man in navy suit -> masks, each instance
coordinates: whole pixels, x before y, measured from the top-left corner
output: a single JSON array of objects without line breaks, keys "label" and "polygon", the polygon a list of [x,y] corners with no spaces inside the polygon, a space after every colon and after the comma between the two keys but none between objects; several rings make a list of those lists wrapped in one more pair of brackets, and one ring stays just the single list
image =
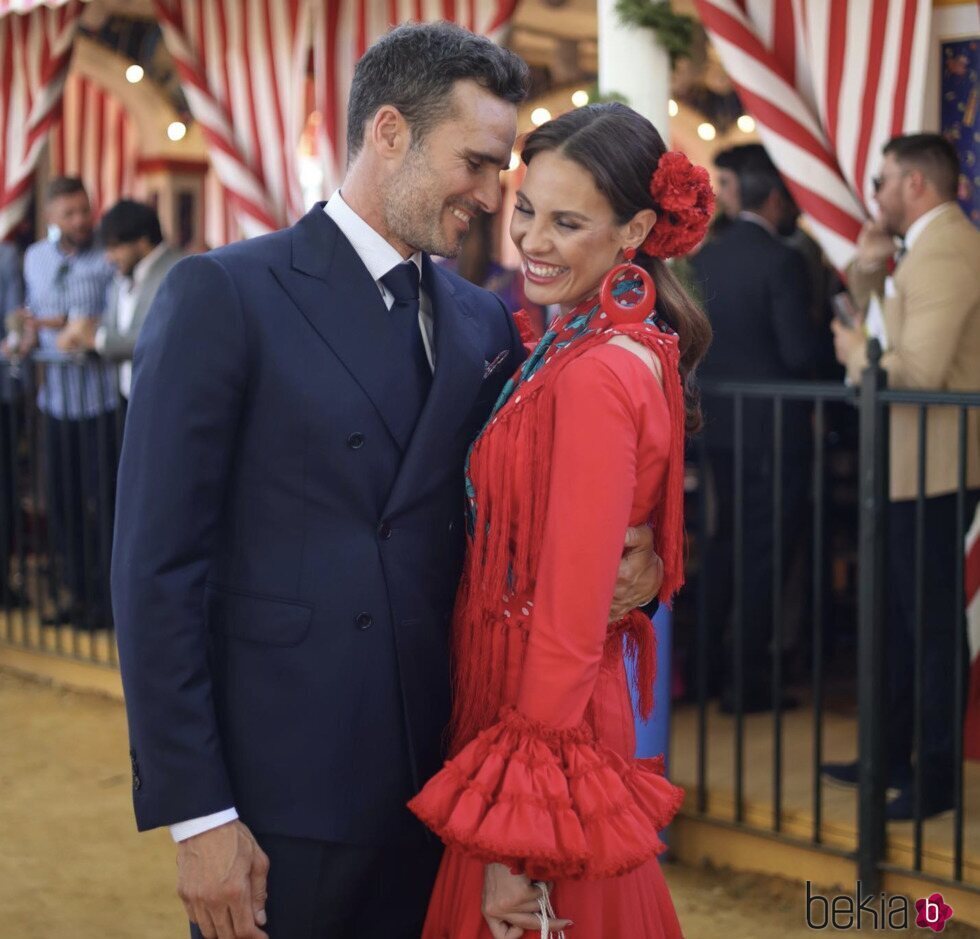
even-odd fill
[{"label": "man in navy suit", "polygon": [[[799,210],[773,164],[761,148],[739,156],[737,178],[740,210],[718,237],[713,239],[691,260],[694,273],[714,334],[711,348],[698,370],[705,381],[786,382],[806,378],[819,350],[819,337],[811,317],[810,280],[803,254],[783,242],[795,230]],[[742,409],[743,487],[741,496],[743,572],[735,571],[735,414],[731,397],[704,394],[704,434],[717,508],[715,530],[706,550],[709,620],[719,629],[715,669],[722,672],[721,711],[761,712],[773,708],[771,651],[774,549],[772,496],[777,463],[773,440],[774,411],[771,400],[744,400]],[[785,524],[786,571],[800,543],[800,518],[805,515],[809,475],[808,450],[812,433],[807,403],[788,401],[782,403],[782,514]],[[733,616],[732,587],[736,580],[744,580],[741,641],[737,641],[734,623],[730,635],[722,635]],[[739,700],[734,663],[742,655],[742,694]]]},{"label": "man in navy suit", "polygon": [[[341,190],[287,230],[184,260],[168,275],[140,334],[120,474],[113,570],[114,607],[129,720],[137,827],[171,826],[178,848],[179,890],[196,934],[208,937],[418,937],[440,850],[403,806],[442,762],[442,735],[449,713],[448,629],[464,543],[462,466],[465,452],[524,352],[510,317],[498,298],[432,265],[429,255],[455,256],[474,216],[500,206],[499,171],[509,164],[528,69],[516,56],[459,28],[444,24],[398,28],[374,46],[357,66],[349,102],[349,168]],[[645,553],[622,582],[641,571],[624,606],[656,592],[655,569]]]}]

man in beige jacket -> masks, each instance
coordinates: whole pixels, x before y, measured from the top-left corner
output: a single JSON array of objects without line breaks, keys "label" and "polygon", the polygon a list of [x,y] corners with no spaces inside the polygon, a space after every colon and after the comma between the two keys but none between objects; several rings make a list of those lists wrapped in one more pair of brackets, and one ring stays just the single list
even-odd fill
[{"label": "man in beige jacket", "polygon": [[[853,330],[836,321],[833,326],[836,355],[854,383],[867,365],[867,335],[877,335],[884,349],[881,364],[887,373],[889,388],[952,391],[980,391],[980,235],[955,202],[960,170],[954,147],[940,135],[918,134],[895,138],[886,145],[880,176],[875,181],[880,218],[866,225],[860,236],[857,257],[849,271],[850,292],[866,321]],[[927,409],[923,605],[925,623],[922,745],[915,758],[923,768],[923,815],[931,817],[953,806],[955,710],[953,673],[957,643],[965,644],[964,611],[957,608],[952,581],[956,565],[962,564],[962,546],[955,541],[959,460],[958,408],[936,407]],[[890,452],[888,672],[887,750],[889,788],[899,790],[886,809],[890,820],[910,819],[914,812],[911,772],[914,721],[916,500],[919,491],[917,406],[892,406],[890,418]],[[967,519],[972,518],[980,493],[980,409],[973,408],[967,413]],[[841,783],[856,783],[856,764],[833,764],[822,767],[828,779]],[[902,247],[895,256],[895,239],[902,239]]]}]

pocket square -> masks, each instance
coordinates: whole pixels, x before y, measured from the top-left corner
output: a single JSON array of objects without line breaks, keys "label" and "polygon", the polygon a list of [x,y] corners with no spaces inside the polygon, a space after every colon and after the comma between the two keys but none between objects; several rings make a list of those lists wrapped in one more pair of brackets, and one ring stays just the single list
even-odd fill
[{"label": "pocket square", "polygon": [[503,350],[491,360],[484,360],[484,366],[483,379],[486,380],[492,373],[496,371],[499,367],[507,358],[510,350]]}]

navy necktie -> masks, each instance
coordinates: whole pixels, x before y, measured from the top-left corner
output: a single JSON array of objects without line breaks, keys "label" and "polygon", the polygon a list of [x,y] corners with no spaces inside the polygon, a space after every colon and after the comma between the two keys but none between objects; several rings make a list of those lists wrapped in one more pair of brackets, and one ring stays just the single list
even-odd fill
[{"label": "navy necktie", "polygon": [[419,320],[420,302],[420,272],[415,264],[411,261],[401,263],[382,276],[381,281],[393,296],[395,301],[389,313],[393,341],[390,360],[387,364],[395,381],[395,393],[391,403],[397,402],[395,420],[397,425],[396,434],[404,447],[410,438],[425,402],[432,382],[432,373],[426,353]]}]

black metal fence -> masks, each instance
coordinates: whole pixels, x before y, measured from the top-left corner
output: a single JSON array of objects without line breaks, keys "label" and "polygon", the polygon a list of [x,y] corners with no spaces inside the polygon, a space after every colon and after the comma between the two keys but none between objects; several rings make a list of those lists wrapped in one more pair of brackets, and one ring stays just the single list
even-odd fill
[{"label": "black metal fence", "polygon": [[111,665],[116,663],[109,595],[109,575],[116,473],[124,414],[117,369],[93,356],[68,356],[40,350],[24,361],[0,361],[0,639],[10,645]]},{"label": "black metal fence", "polygon": [[[967,457],[977,427],[968,420],[970,410],[980,410],[980,394],[888,390],[876,342],[871,344],[872,362],[858,387],[819,383],[705,383],[703,390],[708,429],[692,448],[694,491],[689,515],[696,585],[688,624],[694,627],[688,671],[695,711],[697,813],[717,818],[710,801],[722,789],[731,800],[728,822],[854,858],[865,891],[878,891],[882,871],[893,870],[980,892],[980,879],[964,877],[964,833],[970,823],[980,824],[980,802],[965,807],[963,729],[968,675],[964,578],[965,537],[978,497],[968,486]],[[854,837],[848,846],[835,819],[835,837],[829,839],[824,776],[828,685],[832,684],[836,709],[849,696],[856,739]],[[918,492],[901,510],[912,520],[909,546],[903,532],[888,533],[898,504],[889,500],[889,429],[891,410],[916,408]],[[926,782],[932,727],[923,715],[936,707],[935,669],[925,670],[938,616],[943,616],[948,692],[940,691],[951,737],[952,790],[939,806]],[[889,756],[899,723],[894,704],[901,637],[895,619],[896,601],[914,627],[907,659],[914,664],[909,686],[911,774],[902,790],[893,790]],[[956,486],[942,501],[950,559],[947,583],[940,588],[926,578],[927,554],[936,538],[935,499],[927,497],[926,470],[931,460],[956,462]],[[771,735],[767,825],[756,812],[748,819],[747,804],[758,803],[759,786],[748,800],[745,779],[760,772],[758,750],[747,768],[747,753],[760,735]],[[928,453],[926,431],[935,408],[956,410],[956,452]],[[801,804],[798,766],[794,766],[793,832],[784,825],[787,726],[793,734],[790,759],[809,762],[808,791]],[[890,815],[911,822],[911,852],[892,851]],[[913,559],[910,583],[896,585],[889,554],[905,550]],[[937,816],[946,820],[939,835],[929,832],[930,863],[924,871],[925,826]],[[786,614],[788,586],[802,596],[795,621]],[[731,755],[732,764],[720,771],[711,747]],[[788,578],[789,566],[809,571],[803,585]],[[794,655],[787,657],[787,625],[796,625]],[[897,797],[911,797],[911,810],[903,815]],[[674,753],[688,742],[675,736]]]}]

